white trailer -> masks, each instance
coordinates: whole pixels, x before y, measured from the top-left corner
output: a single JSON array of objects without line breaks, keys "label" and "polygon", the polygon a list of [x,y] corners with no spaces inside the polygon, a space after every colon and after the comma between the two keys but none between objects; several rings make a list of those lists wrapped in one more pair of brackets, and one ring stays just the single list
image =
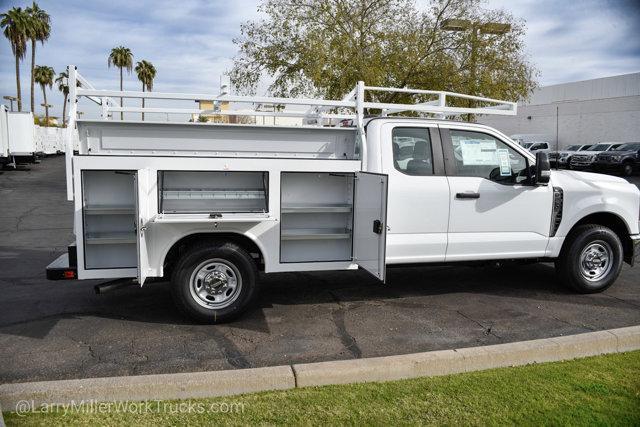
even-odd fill
[{"label": "white trailer", "polygon": [[8,128],[7,109],[4,105],[0,105],[0,167],[5,164],[10,163],[9,151],[8,132]]},{"label": "white trailer", "polygon": [[19,158],[26,160],[34,161],[38,150],[36,145],[35,130],[35,126],[32,112],[8,112],[9,155],[14,159]]},{"label": "white trailer", "polygon": [[[169,279],[176,305],[193,319],[208,322],[228,321],[244,311],[257,293],[257,273],[363,269],[385,282],[386,266],[451,262],[491,262],[497,260],[555,261],[565,281],[580,292],[600,292],[615,281],[624,260],[633,265],[640,242],[638,225],[639,189],[623,180],[606,176],[550,171],[546,152],[535,156],[494,128],[442,118],[464,114],[516,115],[516,103],[446,92],[395,88],[369,87],[360,82],[343,100],[303,99],[97,90],[69,66],[70,106],[66,156],[68,198],[74,202],[75,245],[46,269],[50,279],[128,279],[143,285],[153,279]],[[302,117],[305,123],[352,122],[354,127],[286,126],[119,121],[109,120],[110,113],[134,113],[211,114],[200,109],[119,107],[109,99],[118,97],[175,100],[209,99],[249,104],[267,103],[285,106],[280,111],[263,114]],[[102,120],[75,120],[78,96],[88,97],[102,106]],[[385,92],[414,97],[414,102],[399,104],[376,101]],[[451,106],[451,99],[472,99],[477,106],[473,108]],[[72,150],[76,127],[80,140],[78,156]],[[291,106],[309,106],[306,112],[286,110]],[[381,111],[378,117],[364,119],[367,111]],[[215,113],[240,115],[245,109]],[[411,118],[394,115],[407,111],[418,117]]]}]

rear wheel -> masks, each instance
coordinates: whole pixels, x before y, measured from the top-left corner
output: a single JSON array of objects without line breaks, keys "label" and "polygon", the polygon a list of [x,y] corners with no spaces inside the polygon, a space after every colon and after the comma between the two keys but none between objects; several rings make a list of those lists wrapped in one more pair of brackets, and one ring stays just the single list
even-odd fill
[{"label": "rear wheel", "polygon": [[617,278],[621,270],[623,261],[623,250],[621,241],[611,229],[598,225],[583,225],[574,230],[568,238],[564,245],[559,258],[556,262],[556,269],[564,284],[581,293],[594,293],[603,291],[612,285]]},{"label": "rear wheel", "polygon": [[221,323],[229,321],[241,315],[250,305],[257,293],[257,269],[255,263],[247,252],[237,244],[221,242],[213,242],[206,245],[196,246],[179,260],[172,274],[172,296],[178,308],[186,315],[199,322],[208,323]]}]

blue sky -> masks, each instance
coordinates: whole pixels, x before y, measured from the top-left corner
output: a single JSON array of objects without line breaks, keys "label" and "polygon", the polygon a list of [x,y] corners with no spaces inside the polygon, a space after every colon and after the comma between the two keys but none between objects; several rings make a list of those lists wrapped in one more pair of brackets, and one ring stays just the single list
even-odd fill
[{"label": "blue sky", "polygon": [[[156,0],[152,1],[116,0],[103,1],[89,0],[39,0],[39,5],[50,13],[53,23],[52,37],[44,46],[38,45],[37,63],[51,65],[58,73],[71,63],[77,65],[82,74],[98,87],[116,89],[118,84],[117,70],[107,68],[107,57],[111,48],[121,44],[132,48],[135,60],[147,59],[154,63],[158,71],[154,91],[205,92],[217,93],[220,76],[230,68],[236,48],[231,39],[238,36],[241,22],[259,17],[256,8],[259,0]],[[485,7],[502,8],[527,21],[526,54],[540,71],[539,84],[546,85],[640,71],[640,0],[488,0]],[[0,95],[15,95],[14,62],[8,42],[3,37],[0,41]],[[23,98],[28,109],[29,91],[29,57],[22,64]],[[28,7],[30,0],[0,0],[0,11],[14,6]],[[49,101],[54,107],[52,115],[60,115],[63,97],[55,90]],[[133,75],[125,77],[125,89],[140,90],[140,84]],[[97,108],[84,107],[89,117],[96,114]],[[38,88],[36,102],[42,103],[42,95]],[[427,0],[417,0],[418,5],[426,4]]]}]

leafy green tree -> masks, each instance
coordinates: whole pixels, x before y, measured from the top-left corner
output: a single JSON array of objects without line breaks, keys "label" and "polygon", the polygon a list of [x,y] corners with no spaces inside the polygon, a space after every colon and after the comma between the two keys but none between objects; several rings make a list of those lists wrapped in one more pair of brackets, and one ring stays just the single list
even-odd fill
[{"label": "leafy green tree", "polygon": [[31,111],[35,111],[35,79],[34,75],[36,51],[36,42],[40,42],[43,44],[50,37],[51,29],[51,22],[50,17],[47,12],[40,8],[34,0],[31,7],[25,9],[28,16],[27,35],[31,42],[31,100]]},{"label": "leafy green tree", "polygon": [[[137,62],[135,69],[138,79],[142,84],[142,91],[144,92],[147,90],[152,92],[153,86],[153,82],[156,76],[156,70],[154,66],[151,62],[144,60]],[[145,106],[145,100],[146,99],[142,98],[142,108],[146,107]],[[141,116],[143,122],[144,120],[144,111]]]},{"label": "leafy green tree", "polygon": [[[123,91],[123,69],[126,69],[128,73],[131,73],[133,66],[133,55],[130,49],[123,46],[119,46],[112,49],[109,56],[108,61],[108,66],[111,67],[112,65],[118,68],[120,73],[120,91]],[[123,98],[120,98],[120,103],[123,107]],[[123,112],[120,112],[121,120],[123,120]]]},{"label": "leafy green tree", "polygon": [[[337,100],[350,91],[359,79],[372,86],[410,87],[452,91],[505,99],[526,98],[535,86],[536,71],[524,55],[524,23],[506,12],[483,9],[479,0],[433,0],[426,9],[418,9],[412,0],[264,0],[260,7],[265,18],[244,23],[241,28],[241,38],[234,40],[239,49],[230,74],[232,82],[241,92],[253,93],[262,79],[269,79],[269,90],[272,94],[286,96],[318,95]],[[419,102],[421,98],[399,93],[368,93],[369,97],[382,102]],[[503,34],[488,34],[474,29],[474,25],[496,21],[505,24],[511,30]],[[472,23],[467,31],[447,31],[445,23],[460,20]]]},{"label": "leafy green tree", "polygon": [[19,7],[15,7],[0,15],[0,27],[2,27],[4,35],[10,41],[12,52],[15,58],[16,87],[17,91],[17,101],[18,111],[22,111],[22,103],[20,79],[20,60],[24,58],[27,48],[29,15]]},{"label": "leafy green tree", "polygon": [[47,100],[46,87],[52,88],[55,76],[55,72],[53,68],[48,66],[35,66],[34,73],[35,82],[39,84],[42,90],[43,94],[45,109],[46,126],[49,126],[49,106]]}]

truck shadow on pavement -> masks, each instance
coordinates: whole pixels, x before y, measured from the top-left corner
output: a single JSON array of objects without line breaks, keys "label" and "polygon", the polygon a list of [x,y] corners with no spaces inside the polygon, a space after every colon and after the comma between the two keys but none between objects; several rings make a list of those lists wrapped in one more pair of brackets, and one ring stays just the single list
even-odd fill
[{"label": "truck shadow on pavement", "polygon": [[[260,293],[253,309],[226,327],[269,333],[269,324],[265,313],[277,307],[280,317],[295,325],[294,311],[288,319],[286,307],[303,305],[336,307],[331,312],[340,331],[340,312],[363,305],[369,305],[422,308],[427,312],[433,308],[456,310],[462,300],[467,304],[474,300],[479,304],[492,304],[496,310],[507,309],[514,304],[513,299],[548,302],[556,302],[612,308],[629,306],[630,302],[604,294],[577,295],[558,282],[551,264],[535,264],[522,266],[505,266],[500,268],[455,266],[390,268],[386,285],[381,283],[364,271],[303,272],[262,275]],[[0,304],[0,333],[43,339],[59,321],[89,316],[110,319],[183,326],[195,325],[175,310],[167,282],[152,283],[141,288],[134,285],[102,295],[94,295],[93,286],[101,281],[73,281],[49,282],[43,277],[44,266],[40,267],[29,277],[10,277],[23,268],[14,265],[0,274],[0,291],[4,295]],[[51,251],[30,251],[29,258],[39,264],[51,257]],[[17,263],[26,261],[23,253]]]}]

